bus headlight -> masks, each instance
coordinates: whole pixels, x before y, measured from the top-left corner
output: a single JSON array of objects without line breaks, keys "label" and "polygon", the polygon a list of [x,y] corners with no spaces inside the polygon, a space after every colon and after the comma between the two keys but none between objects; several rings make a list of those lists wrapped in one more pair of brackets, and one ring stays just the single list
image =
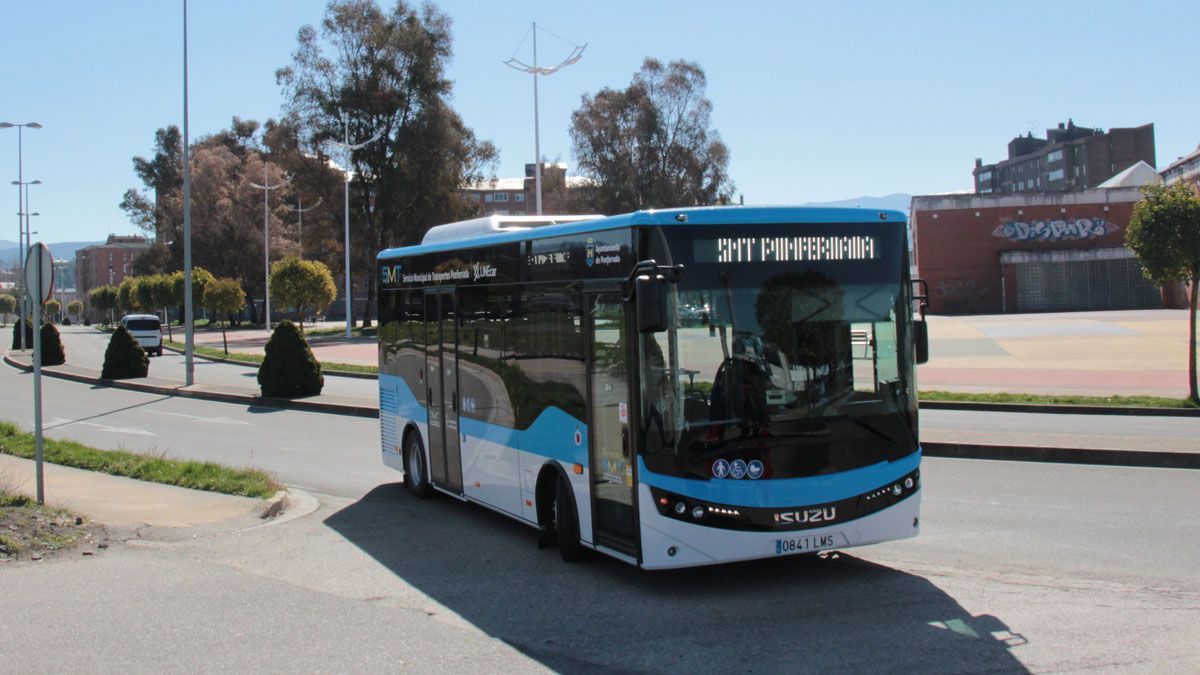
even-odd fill
[{"label": "bus headlight", "polygon": [[687,509],[686,504],[681,501],[674,504],[674,510],[677,515],[684,515]]},{"label": "bus headlight", "polygon": [[697,505],[692,508],[691,514],[694,519],[701,519],[704,515],[705,511],[704,507],[700,505]]}]

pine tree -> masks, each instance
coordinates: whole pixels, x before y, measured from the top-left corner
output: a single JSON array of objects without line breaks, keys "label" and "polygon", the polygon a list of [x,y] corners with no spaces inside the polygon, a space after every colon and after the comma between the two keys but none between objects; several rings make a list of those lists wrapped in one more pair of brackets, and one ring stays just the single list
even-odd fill
[{"label": "pine tree", "polygon": [[291,321],[283,321],[277,326],[265,348],[265,356],[257,375],[263,396],[290,397],[299,397],[319,394],[323,387],[323,377],[320,366],[307,343]]},{"label": "pine tree", "polygon": [[59,332],[55,326],[51,323],[46,323],[41,328],[41,366],[63,365],[66,361],[65,349],[61,340]]},{"label": "pine tree", "polygon": [[124,379],[146,377],[148,372],[149,357],[123,325],[119,326],[114,332],[105,353],[105,357],[101,375],[105,379]]}]

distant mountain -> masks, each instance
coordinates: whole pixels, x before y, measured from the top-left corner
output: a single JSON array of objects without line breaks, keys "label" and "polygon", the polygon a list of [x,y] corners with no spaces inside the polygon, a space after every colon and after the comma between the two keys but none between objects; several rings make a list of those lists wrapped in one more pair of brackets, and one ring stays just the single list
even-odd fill
[{"label": "distant mountain", "polygon": [[[46,245],[50,248],[53,258],[58,259],[73,260],[78,249],[95,244],[100,244],[105,242],[95,241],[91,242],[67,242],[49,243]],[[16,264],[19,258],[19,248],[16,242],[0,240],[0,265],[9,266]]]},{"label": "distant mountain", "polygon": [[907,212],[911,203],[912,195],[901,193],[895,193],[880,197],[865,196],[849,199],[825,202],[809,202],[804,206],[841,207],[855,207],[873,209],[886,209]]}]

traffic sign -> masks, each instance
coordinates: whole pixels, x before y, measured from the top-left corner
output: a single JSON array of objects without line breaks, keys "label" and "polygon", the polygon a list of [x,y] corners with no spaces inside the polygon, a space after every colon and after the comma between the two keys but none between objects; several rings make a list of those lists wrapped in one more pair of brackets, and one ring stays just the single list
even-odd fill
[{"label": "traffic sign", "polygon": [[25,288],[28,298],[39,306],[45,302],[52,296],[54,288],[53,257],[47,246],[40,242],[30,246],[27,254],[24,275]]}]

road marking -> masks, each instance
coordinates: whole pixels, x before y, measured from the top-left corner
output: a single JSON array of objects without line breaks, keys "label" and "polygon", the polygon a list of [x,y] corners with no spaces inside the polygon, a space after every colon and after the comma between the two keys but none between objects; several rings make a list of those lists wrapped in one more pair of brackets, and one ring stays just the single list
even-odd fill
[{"label": "road marking", "polygon": [[153,432],[137,427],[119,427],[80,420],[74,420],[63,418],[57,418],[44,425],[48,428],[59,427],[73,424],[91,427],[103,432],[144,436],[157,436]]},{"label": "road marking", "polygon": [[209,417],[162,411],[155,411],[155,414],[167,415],[189,419],[196,421],[208,423],[219,424],[247,426],[253,426],[253,423],[224,417]]}]

